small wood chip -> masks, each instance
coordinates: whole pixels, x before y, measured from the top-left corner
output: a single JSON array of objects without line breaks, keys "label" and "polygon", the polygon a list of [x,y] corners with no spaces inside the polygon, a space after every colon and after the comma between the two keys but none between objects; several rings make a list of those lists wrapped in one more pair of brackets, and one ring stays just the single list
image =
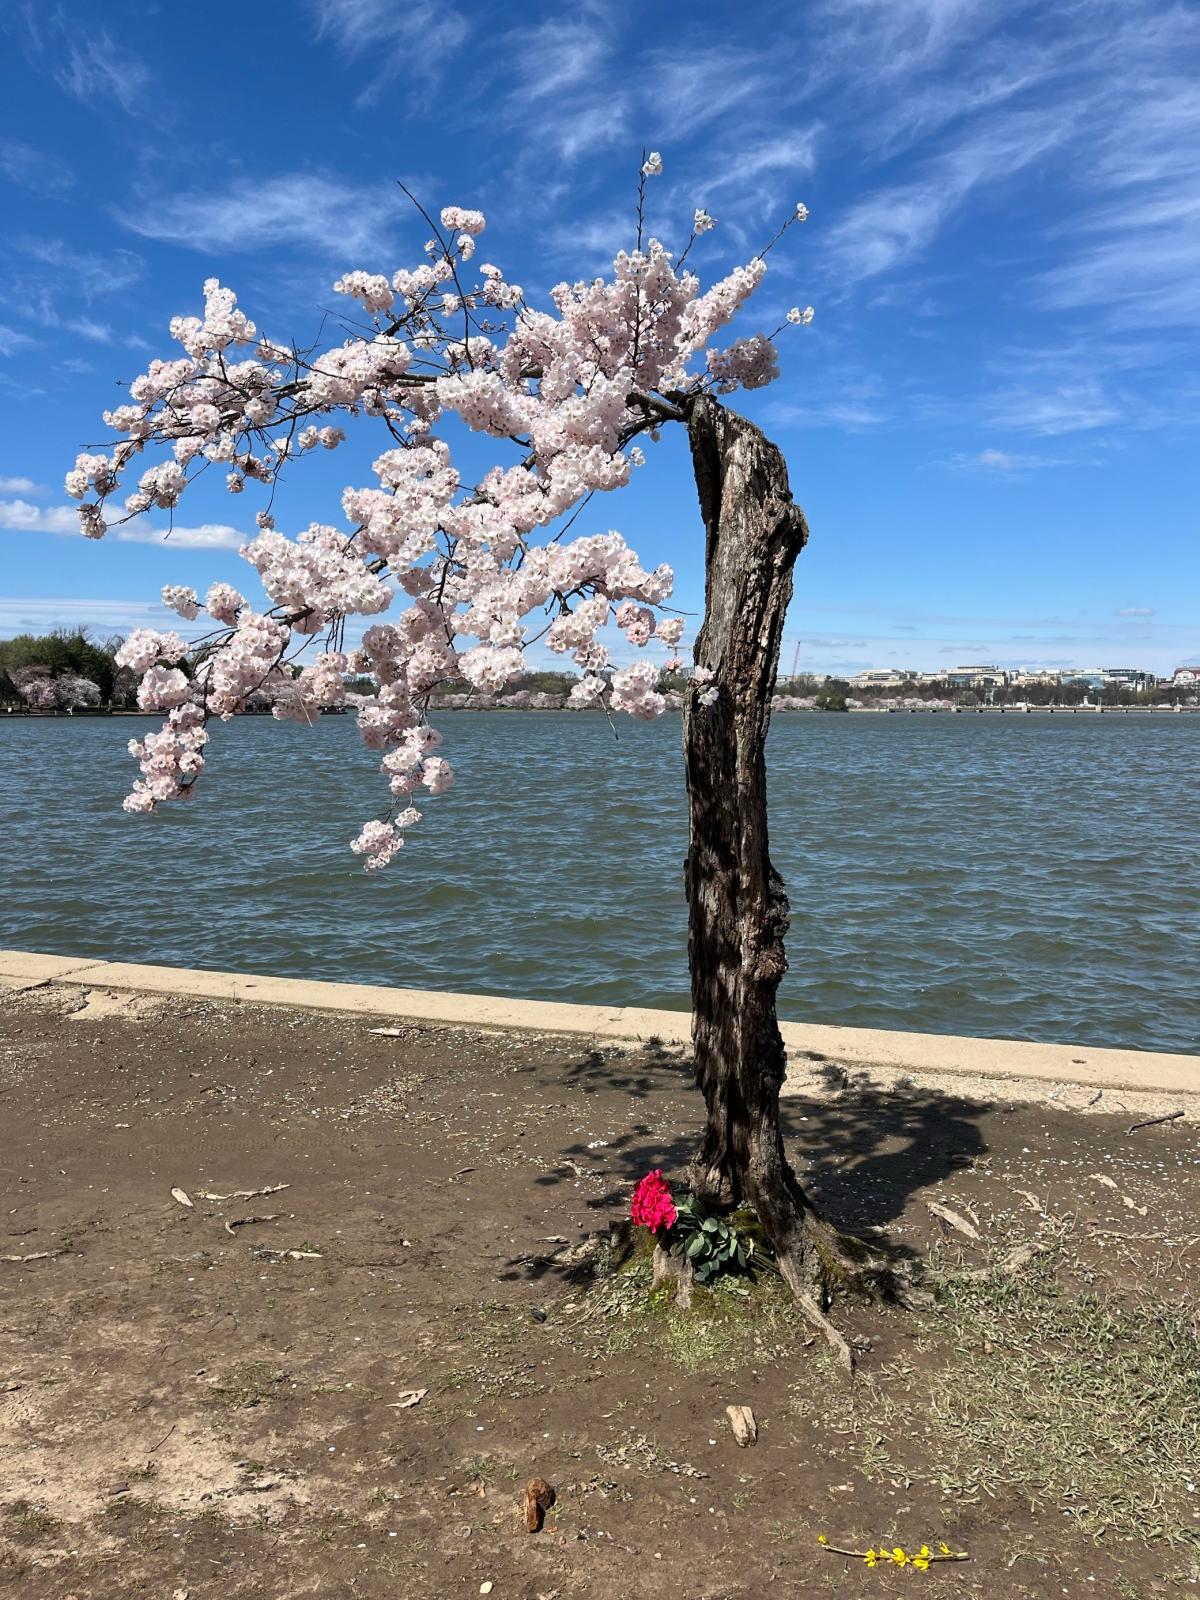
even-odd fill
[{"label": "small wood chip", "polygon": [[1091,1175],[1094,1179],[1103,1185],[1115,1191],[1118,1187],[1117,1183],[1110,1177],[1104,1174],[1097,1173]]},{"label": "small wood chip", "polygon": [[523,1504],[525,1522],[528,1532],[533,1533],[541,1532],[546,1512],[556,1503],[556,1489],[542,1477],[535,1477],[530,1479],[524,1491]]},{"label": "small wood chip", "polygon": [[194,1203],[187,1193],[181,1187],[173,1187],[170,1192],[173,1199],[186,1208],[194,1208]]},{"label": "small wood chip", "polygon": [[44,1251],[20,1255],[7,1254],[0,1257],[0,1262],[22,1264],[57,1257],[69,1253],[65,1248],[51,1251]]},{"label": "small wood chip", "polygon": [[380,1027],[367,1030],[370,1034],[387,1037],[402,1037],[407,1030],[397,1027]]},{"label": "small wood chip", "polygon": [[428,1393],[428,1388],[422,1388],[402,1392],[397,1402],[389,1403],[387,1409],[407,1409],[417,1406]]},{"label": "small wood chip", "polygon": [[973,1241],[979,1241],[979,1234],[976,1228],[963,1217],[956,1212],[936,1201],[926,1200],[927,1208],[937,1217]]},{"label": "small wood chip", "polygon": [[737,1445],[744,1448],[752,1445],[756,1442],[758,1433],[757,1424],[750,1406],[730,1404],[725,1408],[727,1413]]}]

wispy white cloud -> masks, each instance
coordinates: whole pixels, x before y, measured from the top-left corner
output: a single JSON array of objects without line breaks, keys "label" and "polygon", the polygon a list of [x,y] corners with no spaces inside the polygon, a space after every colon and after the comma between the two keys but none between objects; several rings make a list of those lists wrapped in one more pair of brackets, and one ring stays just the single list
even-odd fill
[{"label": "wispy white cloud", "polygon": [[1156,615],[1153,607],[1138,606],[1140,607],[1127,607],[1119,609],[1116,614],[1118,617],[1130,619],[1147,619]]},{"label": "wispy white cloud", "polygon": [[652,118],[650,127],[662,130],[661,140],[672,139],[678,142],[766,92],[781,95],[770,52],[726,46],[714,46],[704,49],[657,51],[647,56],[643,89],[646,113]]},{"label": "wispy white cloud", "polygon": [[27,632],[43,634],[59,627],[83,627],[96,631],[101,637],[118,633],[127,633],[136,627],[178,628],[178,618],[159,603],[141,599],[98,599],[87,597],[20,597],[0,596],[0,638]]},{"label": "wispy white cloud", "polygon": [[904,80],[941,66],[952,53],[975,40],[995,19],[995,7],[986,0],[828,0],[818,13],[823,25],[822,43],[826,63],[847,68],[860,78],[880,80]]},{"label": "wispy white cloud", "polygon": [[1069,134],[1069,117],[1060,109],[1053,112],[1027,113],[990,123],[928,163],[917,178],[874,193],[853,204],[845,216],[826,234],[823,246],[829,276],[838,284],[853,283],[903,266],[927,250],[943,227],[958,213],[968,197],[986,185],[990,196],[1006,181],[1062,143]]},{"label": "wispy white cloud", "polygon": [[111,325],[99,322],[89,317],[67,319],[62,325],[66,330],[74,333],[80,337],[95,343],[109,344],[113,342],[114,334]]},{"label": "wispy white cloud", "polygon": [[[12,252],[18,257],[37,263],[39,268],[50,268],[56,279],[74,294],[78,293],[89,302],[102,295],[122,293],[142,279],[146,263],[137,253],[126,249],[104,252],[76,250],[62,240],[22,235],[12,241]],[[45,283],[46,272],[38,271],[38,279]]]},{"label": "wispy white cloud", "polygon": [[612,30],[598,12],[584,13],[570,16],[556,15],[531,28],[525,22],[510,36],[519,78],[527,95],[535,99],[553,97],[584,84],[598,85],[609,63],[613,47]]},{"label": "wispy white cloud", "polygon": [[1014,388],[995,396],[991,404],[991,421],[1000,427],[1052,436],[1097,429],[1121,421],[1124,415],[1122,409],[1096,380],[1081,380],[1047,388],[1031,387]]},{"label": "wispy white cloud", "polygon": [[365,63],[365,81],[357,98],[360,105],[369,104],[389,84],[403,76],[415,81],[435,79],[468,38],[470,27],[462,13],[450,4],[438,4],[433,0],[408,0],[402,5],[396,0],[309,0],[308,6],[318,40],[329,40],[348,61]]},{"label": "wispy white cloud", "polygon": [[144,63],[129,50],[116,44],[107,32],[87,24],[75,24],[60,16],[53,48],[60,61],[54,76],[66,93],[87,104],[113,100],[129,113],[141,110],[144,92],[150,83],[150,74]]},{"label": "wispy white cloud", "polygon": [[1200,88],[1192,81],[1159,84],[1156,95],[1123,107],[1095,150],[1089,173],[1104,199],[1073,219],[1074,248],[1064,261],[1040,275],[1037,286],[1043,303],[1053,308],[1097,308],[1108,322],[1127,327],[1195,325],[1200,321],[1200,140]]},{"label": "wispy white cloud", "polygon": [[4,324],[0,324],[0,357],[6,357],[20,349],[28,346],[34,342],[31,336]]},{"label": "wispy white cloud", "polygon": [[0,493],[5,493],[18,495],[42,493],[46,491],[33,480],[24,476],[6,476],[0,475]]},{"label": "wispy white cloud", "polygon": [[992,448],[986,448],[976,453],[958,453],[946,464],[958,471],[975,472],[1006,476],[1017,476],[1032,470],[1063,465],[1066,458],[1059,456],[1049,456],[1026,452],[1013,452]]},{"label": "wispy white cloud", "polygon": [[781,133],[768,139],[740,148],[725,170],[717,168],[705,185],[705,194],[714,194],[727,189],[741,188],[768,174],[782,174],[799,178],[810,175],[816,166],[816,150],[821,127],[815,123],[804,128]]},{"label": "wispy white cloud", "polygon": [[125,225],[140,235],[208,253],[245,252],[287,246],[364,261],[384,250],[400,211],[398,191],[390,185],[357,186],[317,173],[290,173],[259,180],[243,176],[222,191],[185,193],[157,198],[147,196],[137,210],[126,209],[120,216]]},{"label": "wispy white cloud", "polygon": [[248,543],[253,536],[226,524],[208,523],[188,526],[176,525],[169,529],[135,521],[113,528],[110,536],[122,542],[158,545],[168,548],[199,550],[235,550]]},{"label": "wispy white cloud", "polygon": [[0,140],[0,174],[9,181],[38,193],[57,197],[66,193],[75,183],[75,175],[65,161],[17,140]]},{"label": "wispy white cloud", "polygon": [[[229,525],[212,523],[164,528],[137,518],[129,522],[111,527],[108,536],[120,542],[162,545],[177,549],[237,549],[252,537]],[[70,506],[39,506],[20,498],[0,501],[0,529],[13,532],[31,532],[67,536],[80,536],[78,512]]]},{"label": "wispy white cloud", "polygon": [[59,534],[79,534],[79,519],[77,513],[68,507],[43,507],[18,499],[0,501],[0,528],[10,531],[32,531]]},{"label": "wispy white cloud", "polygon": [[885,413],[868,403],[847,399],[835,400],[811,404],[797,404],[785,402],[769,402],[764,413],[768,425],[779,429],[823,427],[833,427],[855,432],[879,426],[887,420]]}]

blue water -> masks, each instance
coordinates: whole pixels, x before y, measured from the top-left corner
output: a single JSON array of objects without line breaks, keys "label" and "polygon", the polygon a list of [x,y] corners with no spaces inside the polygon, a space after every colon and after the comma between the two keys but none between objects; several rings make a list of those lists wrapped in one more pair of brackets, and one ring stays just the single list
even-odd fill
[{"label": "blue water", "polygon": [[[388,872],[366,876],[346,847],[362,821],[381,810],[387,790],[349,718],[326,718],[312,731],[259,718],[214,725],[209,770],[194,800],[139,819],[119,809],[134,768],[125,741],[151,724],[132,719],[0,719],[0,945],[84,956],[629,1005],[687,1008],[682,868],[686,836],[678,717],[647,725],[622,720],[617,741],[602,716],[566,713],[444,713],[440,721],[459,782],[448,795],[424,803],[425,816]],[[769,747],[773,855],[792,896],[791,967],[779,994],[782,1014],[818,1022],[1189,1051],[1200,1049],[1200,861],[1195,845],[1200,784],[1200,717],[787,715],[776,716]]]}]

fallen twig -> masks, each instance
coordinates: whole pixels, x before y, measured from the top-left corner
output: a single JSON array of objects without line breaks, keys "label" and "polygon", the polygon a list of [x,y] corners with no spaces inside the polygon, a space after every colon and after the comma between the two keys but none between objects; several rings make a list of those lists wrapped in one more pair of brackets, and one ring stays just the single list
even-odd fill
[{"label": "fallen twig", "polygon": [[971,1560],[967,1551],[952,1551],[948,1546],[940,1545],[938,1553],[930,1551],[927,1546],[922,1546],[921,1551],[915,1558],[898,1546],[892,1549],[882,1546],[877,1550],[858,1551],[831,1545],[824,1536],[819,1536],[817,1542],[824,1551],[865,1562],[869,1567],[881,1562],[891,1562],[900,1566],[941,1562],[963,1562]]},{"label": "fallen twig", "polygon": [[324,1259],[320,1252],[294,1249],[283,1249],[261,1246],[255,1246],[252,1253],[261,1258],[273,1258],[280,1260]]},{"label": "fallen twig", "polygon": [[43,1251],[20,1255],[7,1254],[0,1257],[0,1262],[22,1264],[57,1257],[71,1252],[64,1248],[55,1250]]},{"label": "fallen twig", "polygon": [[274,1214],[256,1215],[226,1220],[224,1224],[225,1231],[231,1235],[235,1235],[236,1229],[247,1225],[270,1222],[279,1219],[281,1213]]},{"label": "fallen twig", "polygon": [[221,1202],[235,1199],[260,1197],[280,1192],[290,1187],[288,1182],[250,1190],[242,1190],[221,1194],[209,1191],[198,1191],[199,1198],[213,1202]]},{"label": "fallen twig", "polygon": [[1185,1110],[1180,1109],[1171,1113],[1137,1122],[1127,1129],[1127,1134],[1149,1127],[1172,1122],[1181,1119],[1185,1116]]}]

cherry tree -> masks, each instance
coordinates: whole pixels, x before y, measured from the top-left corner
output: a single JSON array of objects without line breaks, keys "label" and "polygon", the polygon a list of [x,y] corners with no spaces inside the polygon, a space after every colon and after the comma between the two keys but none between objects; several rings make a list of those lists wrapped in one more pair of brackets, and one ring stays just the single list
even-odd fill
[{"label": "cherry tree", "polygon": [[97,683],[76,674],[66,673],[53,676],[43,670],[27,669],[17,674],[19,690],[26,704],[35,710],[72,712],[77,709],[95,709],[101,705],[101,692]]},{"label": "cherry tree", "polygon": [[[204,768],[208,719],[235,716],[253,693],[268,693],[276,717],[306,722],[346,700],[345,675],[372,673],[380,690],[357,710],[362,740],[378,755],[391,800],[351,844],[371,871],[391,863],[420,814],[416,797],[446,792],[454,775],[427,713],[432,690],[461,680],[492,693],[522,676],[524,651],[537,640],[579,669],[569,703],[650,718],[662,712],[661,672],[678,669],[683,617],[670,611],[672,570],[645,567],[618,532],[579,528],[597,493],[625,486],[667,426],[687,429],[705,532],[706,602],[683,713],[690,834],[686,871],[696,1079],[707,1104],[707,1127],[689,1179],[710,1206],[754,1205],[804,1312],[849,1356],[824,1314],[834,1283],[879,1284],[883,1268],[816,1214],[786,1160],[777,1112],[786,1059],[775,1012],[789,905],[768,853],[764,747],[794,563],[808,536],[779,449],[717,397],[768,385],[779,373],[775,336],[812,318],[811,308],[790,310],[775,332],[715,342],[764,279],[768,253],[808,211],[799,204],[761,254],[704,288],[688,261],[715,219],[697,209],[685,248],[676,256],[645,230],[647,188],[663,167],[652,152],[641,165],[634,236],[607,276],[556,285],[539,307],[496,264],[475,264],[486,221],[479,211],[447,205],[437,222],[417,206],[431,233],[418,264],[391,273],[348,270],[332,287],[349,305],[335,336],[304,349],[261,332],[217,279],[204,284],[204,313],[171,322],[181,353],[152,362],[105,421],[119,436],[111,450],[82,453],[66,480],[88,538],[153,508],[171,510],[202,475],[223,472],[230,494],[259,490],[258,533],[241,549],[267,597],[258,606],[224,582],[206,592],[168,585],[162,597],[182,618],[216,625],[197,641],[145,629],[132,633],[116,659],[140,675],[139,705],[167,713],[161,730],[129,745],[142,770],[125,805],[138,813],[191,793]],[[373,485],[343,491],[344,526],[314,523],[291,536],[275,527],[272,496],[282,473],[315,451],[338,449],[350,424],[378,435]],[[478,481],[464,482],[450,451],[455,422],[496,441],[497,461]],[[657,643],[669,656],[614,668],[603,638],[611,623],[639,650]],[[358,648],[346,648],[346,621],[383,618],[367,624]]]}]

